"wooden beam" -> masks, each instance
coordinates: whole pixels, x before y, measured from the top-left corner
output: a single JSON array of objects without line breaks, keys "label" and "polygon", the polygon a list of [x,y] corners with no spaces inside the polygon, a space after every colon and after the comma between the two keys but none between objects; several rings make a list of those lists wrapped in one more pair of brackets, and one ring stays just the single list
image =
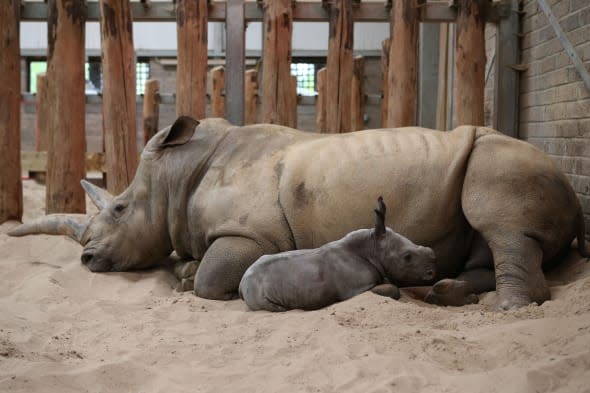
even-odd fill
[{"label": "wooden beam", "polygon": [[262,106],[262,122],[274,124],[289,125],[294,123],[290,112],[292,104],[291,79],[291,46],[293,26],[292,21],[292,12],[293,6],[291,0],[264,0],[264,7],[265,18],[264,23],[264,50],[262,68],[261,102]]},{"label": "wooden beam", "polygon": [[381,110],[381,127],[387,127],[387,121],[388,113],[387,115],[389,88],[388,80],[389,68],[390,39],[391,38],[386,38],[382,43],[381,65],[382,83],[382,87]]},{"label": "wooden beam", "polygon": [[357,56],[354,58],[353,69],[353,75],[351,83],[351,89],[352,93],[351,102],[351,121],[352,131],[355,131],[364,129],[365,100],[364,87],[364,76],[365,64],[363,56]]},{"label": "wooden beam", "polygon": [[225,90],[225,68],[222,66],[218,66],[211,69],[211,117],[218,117],[222,118],[225,117],[225,96],[224,98]]},{"label": "wooden beam", "polygon": [[[48,151],[21,151],[22,170],[26,172],[45,173],[47,170],[47,161]],[[90,172],[106,172],[107,168],[106,169],[105,154],[103,153],[93,153],[87,152],[84,156],[84,169],[85,173]]]},{"label": "wooden beam", "polygon": [[391,45],[389,61],[388,86],[389,91],[388,100],[388,108],[387,127],[403,127],[416,125],[417,101],[417,73],[418,51],[418,31],[419,26],[417,0],[408,0],[406,1],[396,1],[393,6],[391,20]]},{"label": "wooden beam", "polygon": [[136,86],[135,65],[136,61],[133,45],[131,8],[128,0],[100,0],[101,18],[100,22],[103,72],[103,123],[105,150],[107,162],[107,189],[112,195],[117,195],[124,191],[130,184],[135,174],[138,162],[136,138]]},{"label": "wooden beam", "polygon": [[298,104],[297,85],[297,76],[291,75],[289,79],[289,85],[288,98],[286,107],[287,111],[287,120],[285,125],[292,128],[297,128],[297,108]]},{"label": "wooden beam", "polygon": [[176,13],[178,57],[176,79],[176,93],[177,97],[176,108],[177,116],[186,115],[198,119],[206,118],[206,104],[207,62],[208,54],[207,50],[208,12],[208,1],[178,0]]},{"label": "wooden beam", "polygon": [[327,63],[326,89],[327,93],[326,108],[326,132],[333,133],[349,132],[352,128],[350,119],[351,97],[350,82],[352,77],[353,61],[353,35],[352,2],[344,0],[335,0],[330,7],[329,37]]},{"label": "wooden beam", "polygon": [[48,146],[46,190],[46,213],[85,213],[85,194],[79,183],[84,177],[85,127],[85,79],[84,75],[85,59],[84,49],[85,45],[85,17],[86,9],[84,0],[49,0],[50,14],[48,28],[47,111],[48,117],[47,131],[48,135]]},{"label": "wooden beam", "polygon": [[0,185],[0,224],[10,220],[21,220],[23,212],[23,202],[20,157],[20,48],[19,22],[20,0],[5,0],[0,3],[0,54]]},{"label": "wooden beam", "polygon": [[226,119],[234,125],[243,125],[244,121],[244,84],[245,62],[245,29],[244,6],[244,0],[226,0],[226,11],[227,19],[226,28],[227,32],[226,39],[226,66],[227,70],[226,75]]},{"label": "wooden beam", "polygon": [[438,81],[439,71],[439,37],[440,29],[439,24],[420,24],[420,38],[418,84],[418,126],[434,129],[436,128],[437,102]]},{"label": "wooden beam", "polygon": [[35,149],[38,151],[43,150],[47,150],[48,146],[47,123],[48,119],[47,108],[48,103],[47,100],[47,78],[46,73],[38,73],[36,79],[36,89],[35,102],[36,106],[35,127]]},{"label": "wooden beam", "polygon": [[454,101],[455,109],[454,126],[467,125],[484,126],[484,97],[486,60],[485,47],[485,21],[483,17],[483,10],[489,0],[460,0],[456,28],[455,65],[455,96]]},{"label": "wooden beam", "polygon": [[520,0],[510,0],[513,7],[510,17],[501,20],[497,25],[496,44],[494,61],[496,70],[494,88],[494,100],[493,127],[498,130],[510,136],[514,137],[518,136],[519,83],[520,73],[511,67],[511,66],[519,63],[519,18],[518,13]]},{"label": "wooden beam", "polygon": [[448,59],[449,47],[449,24],[440,24],[439,44],[438,77],[437,101],[436,116],[436,123],[435,128],[442,131],[447,130],[447,115],[448,79],[449,63]]},{"label": "wooden beam", "polygon": [[158,132],[159,122],[159,92],[160,84],[158,80],[150,79],[145,82],[143,109],[144,147],[152,137]]},{"label": "wooden beam", "polygon": [[244,124],[253,124],[257,123],[258,105],[258,71],[255,69],[250,69],[245,72],[245,117]]},{"label": "wooden beam", "polygon": [[318,71],[317,76],[317,94],[318,92],[316,103],[316,125],[315,132],[322,133],[326,131],[326,68],[324,67]]}]

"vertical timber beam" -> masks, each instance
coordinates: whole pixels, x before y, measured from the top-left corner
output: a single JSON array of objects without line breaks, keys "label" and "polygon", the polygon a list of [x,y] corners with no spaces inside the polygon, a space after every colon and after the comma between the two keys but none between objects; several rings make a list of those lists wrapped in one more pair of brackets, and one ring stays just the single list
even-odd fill
[{"label": "vertical timber beam", "polygon": [[103,90],[103,120],[107,177],[107,189],[114,195],[118,195],[126,189],[134,177],[137,166],[138,156],[136,138],[136,62],[133,44],[131,7],[129,0],[100,0],[100,22],[104,89]]},{"label": "vertical timber beam", "polygon": [[20,0],[5,0],[0,3],[0,54],[0,136],[1,140],[0,147],[0,224],[8,220],[21,220],[23,212],[20,147],[20,97],[21,93],[20,80],[20,37],[19,33],[20,13]]},{"label": "vertical timber beam", "polygon": [[258,105],[258,72],[256,69],[252,69],[245,72],[245,118],[244,120],[245,124],[253,124],[257,123]]},{"label": "vertical timber beam", "polygon": [[297,126],[297,106],[298,102],[297,87],[297,77],[292,74],[289,78],[289,86],[287,106],[286,105],[287,113],[286,125],[289,127],[294,128],[298,127]]},{"label": "vertical timber beam", "polygon": [[352,77],[353,61],[353,34],[352,1],[342,0],[336,0],[330,5],[329,28],[329,38],[327,62],[326,89],[327,94],[326,101],[326,119],[327,127],[324,131],[332,133],[348,132],[352,130],[350,117],[351,99],[350,81]]},{"label": "vertical timber beam", "polygon": [[225,84],[225,68],[222,66],[217,66],[212,69],[210,73],[211,75],[211,116],[223,118],[225,115],[225,100],[224,96]]},{"label": "vertical timber beam", "polygon": [[365,99],[364,88],[364,74],[365,64],[363,56],[357,56],[354,58],[353,71],[353,75],[351,87],[352,94],[351,103],[351,121],[352,131],[362,130],[364,127]]},{"label": "vertical timber beam", "polygon": [[439,48],[438,53],[439,57],[438,62],[438,76],[437,97],[436,120],[435,128],[442,131],[447,130],[447,115],[448,79],[448,69],[449,39],[449,25],[445,23],[441,23],[439,26],[440,30],[439,37]]},{"label": "vertical timber beam", "polygon": [[87,8],[85,0],[50,0],[48,4],[48,59],[47,82],[48,146],[46,192],[46,213],[85,213],[85,194],[79,183],[85,176],[85,79],[84,75],[85,59],[85,28]]},{"label": "vertical timber beam", "polygon": [[226,119],[234,125],[244,125],[244,84],[245,62],[245,21],[244,0],[227,0],[226,3],[226,67]]},{"label": "vertical timber beam", "polygon": [[317,76],[317,87],[318,93],[316,103],[316,125],[315,132],[322,133],[326,132],[326,68],[324,67],[318,71]]},{"label": "vertical timber beam", "polygon": [[497,27],[495,58],[495,66],[496,74],[494,90],[494,107],[493,128],[513,137],[518,137],[518,110],[519,88],[519,72],[513,66],[519,63],[519,17],[518,13],[520,0],[511,0],[511,10],[509,16],[500,20]]},{"label": "vertical timber beam", "polygon": [[412,126],[416,124],[417,104],[417,76],[419,23],[418,0],[408,0],[404,1],[395,1],[391,11],[391,37],[388,78],[388,108],[387,127],[395,127]]},{"label": "vertical timber beam", "polygon": [[143,115],[144,147],[148,142],[158,131],[159,119],[159,91],[160,85],[158,80],[150,79],[145,82],[143,109]]},{"label": "vertical timber beam", "polygon": [[262,122],[285,125],[293,125],[289,111],[292,99],[291,94],[291,47],[293,24],[293,12],[292,0],[264,0],[264,51],[262,77]]},{"label": "vertical timber beam", "polygon": [[47,77],[46,73],[38,73],[36,80],[36,95],[35,100],[36,106],[35,129],[35,151],[47,151],[48,140],[47,129],[47,86]]},{"label": "vertical timber beam", "polygon": [[178,60],[176,86],[176,116],[186,115],[198,119],[204,118],[206,109],[206,91],[208,56],[207,50],[208,12],[208,0],[178,0],[176,13],[177,31]]},{"label": "vertical timber beam", "polygon": [[439,37],[440,29],[439,24],[424,23],[420,25],[420,48],[419,63],[418,122],[419,126],[433,129],[436,128],[437,102],[438,81],[439,61]]},{"label": "vertical timber beam", "polygon": [[481,127],[484,123],[484,94],[486,61],[484,32],[485,28],[485,20],[484,11],[487,7],[488,0],[460,0],[458,10],[456,24],[455,71],[455,97],[454,101],[455,113],[454,124],[458,126],[467,124]]},{"label": "vertical timber beam", "polygon": [[387,127],[387,121],[388,113],[387,115],[389,90],[388,85],[389,63],[390,42],[389,38],[382,41],[381,67],[382,79],[382,87],[381,110],[381,127]]}]

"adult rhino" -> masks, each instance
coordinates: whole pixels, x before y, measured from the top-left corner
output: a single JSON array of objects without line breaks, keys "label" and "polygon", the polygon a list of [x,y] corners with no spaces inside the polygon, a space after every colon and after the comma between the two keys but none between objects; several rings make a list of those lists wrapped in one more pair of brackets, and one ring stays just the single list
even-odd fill
[{"label": "adult rhino", "polygon": [[38,233],[66,234],[83,244],[82,262],[95,272],[118,271],[151,267],[174,251],[182,258],[201,261],[193,281],[196,295],[210,299],[229,299],[235,297],[243,272],[262,255],[288,250],[314,248],[339,238],[356,229],[372,227],[369,212],[376,197],[381,194],[390,208],[393,229],[415,243],[433,248],[437,258],[437,279],[458,277],[437,283],[427,298],[436,303],[463,304],[469,293],[497,288],[501,310],[549,300],[550,294],[541,268],[559,256],[577,236],[580,251],[585,255],[583,214],[572,187],[550,158],[529,144],[482,127],[462,126],[448,133],[417,128],[383,129],[335,135],[309,133],[274,125],[235,127],[221,119],[196,120],[183,116],[152,138],[143,151],[136,176],[126,191],[114,198],[89,183],[82,183],[101,212],[95,216],[50,215],[18,227],[9,234],[16,236]]}]

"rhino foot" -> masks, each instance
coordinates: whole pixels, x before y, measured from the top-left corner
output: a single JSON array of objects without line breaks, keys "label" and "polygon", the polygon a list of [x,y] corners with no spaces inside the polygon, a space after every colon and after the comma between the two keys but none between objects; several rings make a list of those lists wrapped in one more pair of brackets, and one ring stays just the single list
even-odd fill
[{"label": "rhino foot", "polygon": [[173,273],[175,277],[176,277],[180,280],[185,279],[193,279],[196,273],[199,263],[196,261],[177,261],[174,265],[173,269]]},{"label": "rhino foot", "polygon": [[437,282],[427,294],[425,298],[425,302],[438,305],[447,306],[462,306],[468,304],[476,304],[479,300],[478,296],[474,293],[470,284],[466,281],[451,279],[444,279]]},{"label": "rhino foot", "polygon": [[176,291],[179,292],[183,292],[192,291],[194,287],[194,280],[191,278],[184,278],[180,280],[181,281],[177,284]]},{"label": "rhino foot", "polygon": [[374,287],[371,290],[372,293],[382,296],[389,297],[395,300],[399,300],[401,296],[400,292],[398,287],[392,284],[382,284]]}]

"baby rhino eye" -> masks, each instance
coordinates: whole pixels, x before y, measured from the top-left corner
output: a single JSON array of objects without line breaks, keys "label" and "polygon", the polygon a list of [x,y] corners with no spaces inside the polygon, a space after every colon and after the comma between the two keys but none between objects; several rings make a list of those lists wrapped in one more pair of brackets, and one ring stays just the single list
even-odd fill
[{"label": "baby rhino eye", "polygon": [[116,204],[114,207],[114,211],[117,213],[121,213],[125,208],[125,205],[121,204]]}]

